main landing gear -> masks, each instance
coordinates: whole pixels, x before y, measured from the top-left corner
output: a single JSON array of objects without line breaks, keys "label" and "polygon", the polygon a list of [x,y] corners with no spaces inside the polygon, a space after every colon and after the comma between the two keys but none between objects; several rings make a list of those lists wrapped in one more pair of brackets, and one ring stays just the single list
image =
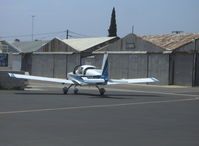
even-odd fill
[{"label": "main landing gear", "polygon": [[107,91],[103,88],[100,88],[99,86],[95,86],[98,88],[100,95],[105,95],[103,94]]},{"label": "main landing gear", "polygon": [[[78,94],[78,90],[79,92],[78,87],[77,89],[75,85],[71,85],[68,87],[64,87],[63,89],[63,93],[66,94],[67,94],[69,89],[73,86],[74,86],[74,94]],[[100,95],[105,95],[103,94],[107,91],[103,88],[100,88],[99,86],[95,86],[98,88]]]}]

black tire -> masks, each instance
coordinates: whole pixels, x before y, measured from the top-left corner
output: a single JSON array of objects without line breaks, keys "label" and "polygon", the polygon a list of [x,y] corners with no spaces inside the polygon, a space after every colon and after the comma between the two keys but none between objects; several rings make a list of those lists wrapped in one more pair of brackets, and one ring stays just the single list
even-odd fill
[{"label": "black tire", "polygon": [[78,94],[78,90],[79,91],[76,87],[74,90],[74,94]]},{"label": "black tire", "polygon": [[68,88],[66,87],[63,88],[63,93],[66,94],[68,93]]},{"label": "black tire", "polygon": [[105,94],[104,93],[107,91],[103,88],[100,88],[99,92],[100,90],[100,94],[101,96]]}]

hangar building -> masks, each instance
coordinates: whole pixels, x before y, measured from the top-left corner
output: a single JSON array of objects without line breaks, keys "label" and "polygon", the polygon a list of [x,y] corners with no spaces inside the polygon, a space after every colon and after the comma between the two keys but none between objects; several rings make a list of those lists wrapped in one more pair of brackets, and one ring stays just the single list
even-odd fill
[{"label": "hangar building", "polygon": [[22,70],[30,72],[30,74],[35,75],[52,77],[56,77],[65,78],[68,72],[74,71],[73,70],[73,68],[78,65],[81,64],[81,58],[90,55],[94,51],[102,47],[108,46],[108,45],[117,40],[119,39],[115,37],[99,37],[97,38],[90,38],[70,39],[66,39],[62,40],[58,38],[55,38],[48,42],[44,45],[34,52],[26,54],[23,58],[22,63]]},{"label": "hangar building", "polygon": [[101,60],[104,52],[109,52],[109,69],[111,78],[131,78],[150,77],[154,77],[159,78],[160,82],[156,84],[173,85],[179,85],[198,86],[199,84],[199,34],[169,34],[165,35],[145,36],[138,36],[134,34],[130,34],[108,46],[104,47],[93,52],[93,56],[89,57],[83,59],[82,63],[96,65],[100,67]]},{"label": "hangar building", "polygon": [[[31,72],[29,74],[35,75],[64,78],[68,72],[72,71],[75,66],[81,64],[90,64],[101,68],[102,59],[105,52],[109,53],[109,73],[111,78],[131,78],[154,77],[158,78],[161,81],[155,84],[170,85],[179,85],[198,86],[199,84],[199,34],[172,34],[148,36],[138,36],[134,34],[130,34],[120,39],[116,38],[105,37],[99,38],[90,38],[74,39],[62,40],[58,38],[54,38],[53,40],[44,42],[34,47],[34,44],[26,46],[30,46],[32,48],[26,47],[20,51],[23,45],[18,42],[14,45],[10,45],[13,52],[17,53],[18,61],[14,60],[15,64],[20,62],[22,63],[17,65],[20,66],[20,70]],[[19,69],[19,67],[12,67],[12,69]],[[13,61],[7,65],[14,64]],[[15,45],[18,44],[18,47]]]}]

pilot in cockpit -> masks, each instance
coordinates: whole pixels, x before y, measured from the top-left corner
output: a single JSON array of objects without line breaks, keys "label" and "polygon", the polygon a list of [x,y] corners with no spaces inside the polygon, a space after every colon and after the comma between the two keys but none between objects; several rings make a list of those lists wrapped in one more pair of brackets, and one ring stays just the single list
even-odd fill
[{"label": "pilot in cockpit", "polygon": [[77,70],[77,72],[76,73],[81,75],[82,73],[83,75],[83,67],[80,66]]}]

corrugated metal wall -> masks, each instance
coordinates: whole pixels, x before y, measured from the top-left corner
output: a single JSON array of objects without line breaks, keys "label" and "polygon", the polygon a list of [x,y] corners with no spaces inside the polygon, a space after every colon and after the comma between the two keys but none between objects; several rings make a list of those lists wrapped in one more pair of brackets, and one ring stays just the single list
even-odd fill
[{"label": "corrugated metal wall", "polygon": [[[133,53],[128,54],[124,54],[120,53],[122,54],[109,54],[109,77],[112,78],[118,79],[125,78],[138,78],[155,77],[161,81],[157,84],[169,84],[169,55],[167,54],[131,54]],[[89,60],[90,64],[99,67],[101,66],[103,55],[101,54],[102,55],[96,54],[97,57],[87,58],[83,58],[82,61],[83,64],[86,64],[87,60]],[[101,56],[101,59],[99,59],[99,56]]]},{"label": "corrugated metal wall", "polygon": [[71,55],[67,54],[32,54],[32,63],[31,74],[33,75],[50,77],[63,78],[65,78],[68,72],[74,71],[73,70],[75,66],[80,64],[80,55],[78,54],[73,54],[75,55],[69,54]]},{"label": "corrugated metal wall", "polygon": [[[155,84],[169,85],[167,84],[182,85],[187,85],[192,86],[193,64],[193,54],[183,53],[168,54],[154,53],[109,53],[109,77],[117,79],[124,78],[136,78],[155,77],[161,81]],[[65,78],[67,73],[72,71],[76,65],[83,64],[87,64],[94,65],[98,68],[101,68],[103,57],[103,53],[96,53],[89,57],[80,59],[80,54],[31,54],[31,60],[32,62],[30,72],[33,75],[52,77]],[[196,77],[195,81],[196,85],[199,85],[199,59],[197,59],[196,66]],[[199,58],[199,54],[197,54],[197,58]]]},{"label": "corrugated metal wall", "polygon": [[174,72],[173,76],[174,74],[173,80],[174,78],[174,85],[187,85],[191,86],[192,84],[192,79],[193,63],[193,54],[181,53],[176,53],[174,56]]},{"label": "corrugated metal wall", "polygon": [[199,86],[199,53],[197,53],[196,66],[196,80],[195,85],[198,86]]}]

